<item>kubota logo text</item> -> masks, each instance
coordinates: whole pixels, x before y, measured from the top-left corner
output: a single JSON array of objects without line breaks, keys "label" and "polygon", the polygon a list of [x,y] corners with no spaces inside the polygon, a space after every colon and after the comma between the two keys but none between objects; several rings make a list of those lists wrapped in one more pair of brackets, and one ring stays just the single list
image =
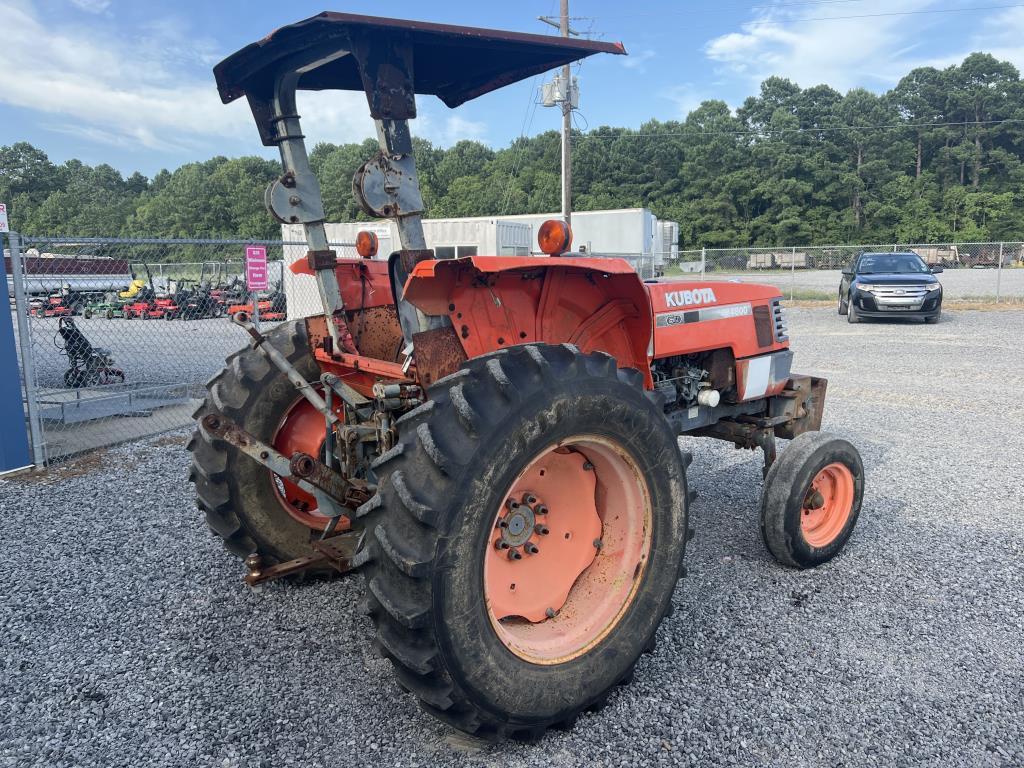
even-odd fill
[{"label": "kubota logo text", "polygon": [[715,303],[716,298],[712,288],[701,288],[690,290],[672,291],[665,293],[666,305],[669,307],[680,307],[704,304]]}]

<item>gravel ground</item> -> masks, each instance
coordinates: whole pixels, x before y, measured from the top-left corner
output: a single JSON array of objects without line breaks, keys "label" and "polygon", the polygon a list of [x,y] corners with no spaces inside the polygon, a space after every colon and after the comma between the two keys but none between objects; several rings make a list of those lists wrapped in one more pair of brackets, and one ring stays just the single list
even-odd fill
[{"label": "gravel ground", "polygon": [[789,316],[799,370],[830,377],[826,428],[851,439],[863,453],[869,479],[860,525],[843,555],[815,571],[797,572],[776,565],[762,547],[757,528],[759,457],[696,439],[692,481],[701,494],[694,511],[698,533],[688,555],[690,574],[675,594],[676,612],[661,628],[656,652],[641,659],[633,685],[616,692],[606,710],[584,716],[572,732],[547,735],[539,744],[486,746],[462,739],[427,716],[393,686],[387,665],[370,651],[370,624],[358,611],[359,577],[296,586],[279,584],[254,592],[241,585],[242,569],[201,526],[187,482],[182,433],[91,454],[46,476],[0,482],[0,536],[7,546],[0,576],[0,766],[95,766],[561,765],[1024,766],[1024,496],[1020,338],[1024,312],[948,312],[939,325],[877,323],[849,326],[831,310],[793,310]]}]

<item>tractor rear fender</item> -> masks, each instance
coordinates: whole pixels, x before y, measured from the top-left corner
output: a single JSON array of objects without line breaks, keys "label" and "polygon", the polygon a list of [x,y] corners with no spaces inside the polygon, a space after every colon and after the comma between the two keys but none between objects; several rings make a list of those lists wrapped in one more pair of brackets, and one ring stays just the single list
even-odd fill
[{"label": "tractor rear fender", "polygon": [[602,351],[613,356],[621,367],[635,368],[643,373],[647,389],[654,387],[647,357],[652,333],[652,316],[649,296],[639,276],[625,259],[518,257],[472,257],[460,259],[430,260],[417,264],[405,287],[404,298],[427,314],[449,316],[454,332],[468,359],[506,347],[534,342],[573,344],[583,352]]}]

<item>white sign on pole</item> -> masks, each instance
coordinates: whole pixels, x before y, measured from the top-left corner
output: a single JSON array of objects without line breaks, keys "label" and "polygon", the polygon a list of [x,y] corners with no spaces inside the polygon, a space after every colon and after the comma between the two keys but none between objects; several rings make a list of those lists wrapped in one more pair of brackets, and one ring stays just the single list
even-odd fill
[{"label": "white sign on pole", "polygon": [[7,213],[6,205],[0,202],[0,232],[9,232],[8,214]]}]

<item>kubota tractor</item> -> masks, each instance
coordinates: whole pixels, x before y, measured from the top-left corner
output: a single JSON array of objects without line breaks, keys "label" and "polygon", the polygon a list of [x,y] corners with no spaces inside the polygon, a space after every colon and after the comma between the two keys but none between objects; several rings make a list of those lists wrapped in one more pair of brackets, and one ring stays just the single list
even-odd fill
[{"label": "kubota tractor", "polygon": [[[223,102],[246,97],[265,145],[279,147],[284,173],[266,192],[267,207],[279,222],[303,225],[309,253],[294,269],[316,280],[324,312],[260,334],[244,311],[232,316],[252,339],[211,382],[192,443],[192,479],[210,527],[247,565],[250,585],[300,572],[364,570],[367,603],[380,651],[392,661],[398,682],[430,712],[456,728],[485,736],[532,738],[604,703],[612,687],[627,681],[640,654],[652,648],[659,623],[670,610],[689,536],[687,466],[677,435],[703,435],[764,451],[765,481],[760,513],[762,535],[770,552],[786,566],[813,567],[834,557],[850,536],[859,512],[865,476],[857,450],[847,441],[819,432],[826,381],[793,373],[779,290],[770,286],[677,280],[644,283],[625,260],[574,254],[566,222],[547,222],[538,233],[543,256],[437,259],[427,246],[408,119],[415,117],[415,94],[433,94],[452,107],[498,88],[595,53],[624,54],[622,45],[326,12],[282,29],[230,56],[214,69]],[[381,149],[356,172],[352,189],[365,212],[397,221],[402,248],[386,260],[341,259],[328,247],[320,188],[307,160],[296,103],[296,90],[365,90]],[[373,256],[374,239],[359,240],[360,255]],[[775,437],[792,440],[777,458]]]}]

